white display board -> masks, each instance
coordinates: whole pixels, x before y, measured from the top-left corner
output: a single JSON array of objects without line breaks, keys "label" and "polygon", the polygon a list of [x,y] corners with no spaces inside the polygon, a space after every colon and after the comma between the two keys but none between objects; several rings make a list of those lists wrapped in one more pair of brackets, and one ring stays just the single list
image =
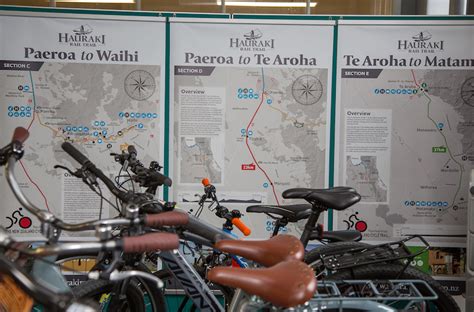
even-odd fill
[{"label": "white display board", "polygon": [[461,246],[465,244],[469,173],[474,163],[474,25],[472,21],[348,21],[340,20],[338,37],[337,111],[335,175],[336,184],[352,186],[362,194],[362,201],[353,208],[336,214],[336,227],[340,229],[355,228],[362,231],[367,241],[389,241],[395,238],[419,233],[437,246]]},{"label": "white display board", "polygon": [[[60,144],[65,141],[71,142],[105,172],[112,176],[118,174],[120,167],[109,154],[113,152],[118,153],[129,145],[135,145],[139,158],[147,165],[152,160],[162,161],[164,154],[164,123],[162,117],[164,113],[164,102],[165,20],[157,17],[0,12],[0,39],[3,43],[0,49],[0,121],[1,127],[0,146],[7,144],[15,127],[20,126],[29,129],[31,135],[26,144],[25,155],[17,165],[16,174],[24,192],[38,207],[50,211],[67,222],[78,223],[82,221],[98,219],[100,199],[82,181],[53,168],[55,164],[77,167],[77,163],[61,149]],[[2,175],[0,179],[0,193],[2,197],[1,225],[17,238],[22,239],[40,238],[39,222],[18,204]],[[116,216],[116,211],[105,203],[102,218]],[[106,188],[102,184],[102,189],[107,196]]]},{"label": "white display board", "polygon": [[[280,196],[283,190],[294,187],[324,188],[328,179],[328,149],[333,40],[334,21],[293,21],[194,19],[170,19],[170,53],[172,120],[171,134],[173,138],[173,175],[175,183],[171,194],[180,207],[196,210],[198,198],[194,194],[203,194],[202,179],[207,177],[216,187],[222,204],[230,209],[238,209],[245,212],[245,207],[256,204],[282,204],[289,203]],[[273,232],[273,220],[262,214],[246,214],[242,220],[252,228],[252,238],[266,238]],[[300,236],[304,223],[284,227],[283,232]],[[201,217],[218,226],[224,222],[206,209]]]}]

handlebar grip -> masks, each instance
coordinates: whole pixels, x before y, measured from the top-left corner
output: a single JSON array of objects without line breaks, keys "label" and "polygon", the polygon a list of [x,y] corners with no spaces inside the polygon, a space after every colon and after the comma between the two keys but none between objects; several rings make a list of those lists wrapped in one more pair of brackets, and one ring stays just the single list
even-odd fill
[{"label": "handlebar grip", "polygon": [[152,178],[158,182],[158,184],[163,185],[170,187],[171,187],[172,183],[172,179],[158,172],[153,172],[150,174]]},{"label": "handlebar grip", "polygon": [[169,250],[177,249],[179,246],[179,238],[176,234],[168,233],[152,233],[139,236],[131,237],[126,237],[122,239],[123,245],[123,251],[126,253],[138,253],[162,250],[162,251]]},{"label": "handlebar grip", "polygon": [[18,142],[22,144],[28,139],[29,135],[29,131],[26,129],[22,127],[18,127],[16,128],[15,128],[12,139],[12,142]]},{"label": "handlebar grip", "polygon": [[242,222],[240,218],[233,218],[231,221],[233,225],[234,225],[245,235],[243,236],[248,236],[251,234],[251,230]]},{"label": "handlebar grip", "polygon": [[136,156],[135,157],[137,156],[137,152],[136,148],[132,145],[129,145],[127,149],[129,154],[132,155]]},{"label": "handlebar grip", "polygon": [[178,226],[187,225],[189,221],[189,215],[185,213],[174,211],[168,211],[170,212],[165,212],[157,214],[149,214],[145,215],[145,225],[151,227],[172,226]]},{"label": "handlebar grip", "polygon": [[67,142],[63,142],[61,146],[63,150],[67,153],[73,158],[80,164],[83,165],[87,162],[91,162],[90,161],[87,157],[74,147],[71,143]]}]

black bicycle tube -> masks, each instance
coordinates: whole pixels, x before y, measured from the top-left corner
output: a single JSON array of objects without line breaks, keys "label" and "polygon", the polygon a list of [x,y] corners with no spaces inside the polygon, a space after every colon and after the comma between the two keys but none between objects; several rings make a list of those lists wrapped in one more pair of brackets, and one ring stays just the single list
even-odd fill
[{"label": "black bicycle tube", "polygon": [[307,221],[303,232],[300,239],[305,249],[310,239],[312,233],[321,213],[322,212],[318,211],[313,210]]},{"label": "black bicycle tube", "polygon": [[182,227],[192,233],[203,237],[213,243],[223,239],[228,239],[235,240],[235,238],[231,235],[218,228],[211,225],[191,215],[189,217],[189,223]]}]

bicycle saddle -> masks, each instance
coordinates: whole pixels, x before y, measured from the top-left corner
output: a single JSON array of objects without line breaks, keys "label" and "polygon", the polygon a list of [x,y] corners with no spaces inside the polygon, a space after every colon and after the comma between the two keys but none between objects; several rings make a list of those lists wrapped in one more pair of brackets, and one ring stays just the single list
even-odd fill
[{"label": "bicycle saddle", "polygon": [[353,188],[344,186],[340,186],[336,187],[322,189],[302,188],[293,188],[285,190],[282,194],[283,198],[305,199],[306,196],[311,193],[318,192],[324,193],[329,192],[355,192],[357,191]]},{"label": "bicycle saddle", "polygon": [[296,204],[294,205],[255,205],[247,207],[246,210],[247,212],[262,213],[266,213],[275,214],[287,218],[289,222],[296,222],[299,220],[308,218],[311,213],[311,208],[312,208],[310,204]]},{"label": "bicycle saddle", "polygon": [[225,286],[242,289],[246,293],[259,296],[262,299],[280,307],[292,307],[300,305],[311,299],[316,289],[316,281],[313,270],[309,266],[302,262],[297,260],[291,260],[276,264],[270,268],[256,269],[247,269],[231,267],[216,267],[211,269],[208,273],[207,278],[212,282]]},{"label": "bicycle saddle", "polygon": [[283,198],[290,199],[290,198],[294,199],[298,198],[300,199],[304,199],[311,203],[315,203],[327,208],[331,208],[335,210],[343,210],[351,206],[360,201],[361,197],[357,192],[353,191],[353,189],[345,189],[340,188],[336,189],[330,189],[323,191],[319,190],[305,189],[291,189],[287,190],[282,193]]},{"label": "bicycle saddle", "polygon": [[220,240],[213,246],[217,249],[224,252],[241,256],[245,258],[256,262],[264,266],[270,267],[280,262],[290,260],[302,260],[304,257],[304,248],[299,239],[291,235],[278,235],[266,240],[243,241],[241,240]]}]

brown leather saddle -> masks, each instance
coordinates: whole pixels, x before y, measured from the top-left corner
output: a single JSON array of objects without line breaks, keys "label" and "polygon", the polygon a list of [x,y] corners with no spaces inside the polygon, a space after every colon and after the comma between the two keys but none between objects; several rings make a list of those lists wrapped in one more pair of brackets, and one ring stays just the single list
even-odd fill
[{"label": "brown leather saddle", "polygon": [[279,307],[294,307],[302,304],[308,301],[313,295],[316,290],[316,279],[313,271],[309,266],[302,262],[297,260],[289,260],[277,264],[269,268],[255,269],[249,269],[230,267],[218,267],[211,269],[208,273],[207,277],[209,281],[222,285],[240,289],[249,294],[255,295]]},{"label": "brown leather saddle", "polygon": [[304,248],[300,241],[296,237],[289,235],[278,235],[266,240],[222,240],[217,242],[214,246],[217,249],[223,252],[241,256],[245,258],[256,262],[264,266],[269,267],[281,262],[288,260],[303,260],[304,256]]},{"label": "brown leather saddle", "polygon": [[289,235],[278,235],[266,240],[253,241],[231,240],[220,240],[214,246],[224,252],[241,256],[270,268],[247,269],[231,267],[217,267],[210,270],[207,277],[210,281],[221,285],[240,289],[249,294],[255,295],[279,307],[292,307],[303,304],[311,298],[316,289],[316,281],[313,270],[309,266],[302,262],[304,255],[304,248],[302,244],[296,237]]}]

